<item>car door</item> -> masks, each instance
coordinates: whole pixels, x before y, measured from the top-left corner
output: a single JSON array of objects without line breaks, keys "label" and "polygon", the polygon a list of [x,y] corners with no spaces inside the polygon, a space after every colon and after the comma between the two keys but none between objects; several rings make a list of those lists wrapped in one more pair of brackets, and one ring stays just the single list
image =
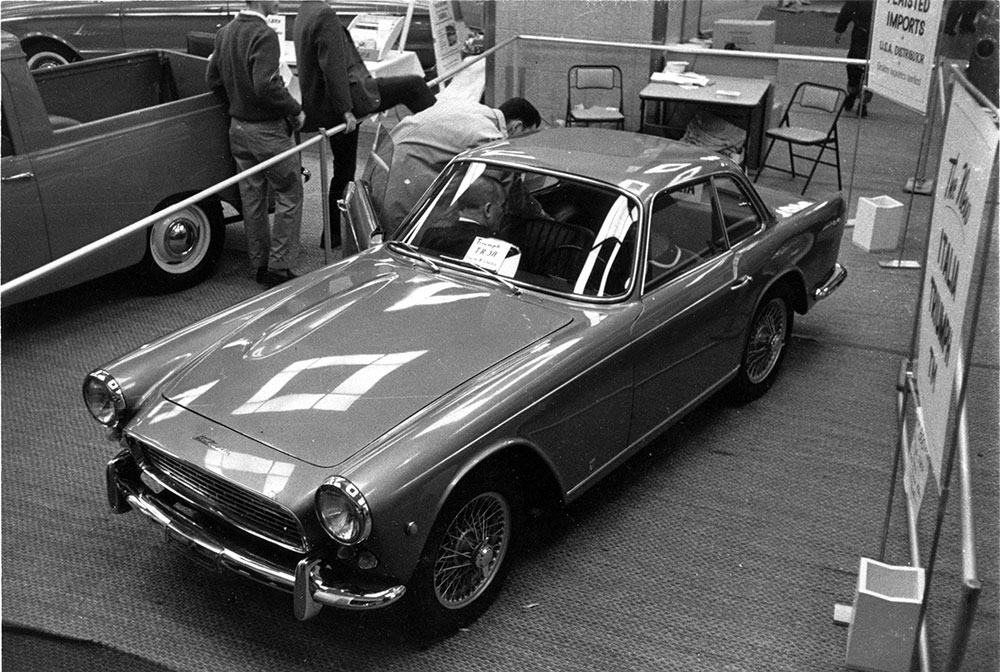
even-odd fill
[{"label": "car door", "polygon": [[2,137],[2,174],[0,178],[0,260],[0,280],[5,283],[52,260],[43,208],[30,157],[23,149],[16,117],[8,107],[13,99],[5,80],[3,84]]},{"label": "car door", "polygon": [[715,209],[711,179],[705,178],[681,187],[665,190],[654,197],[647,229],[641,302],[643,311],[632,328],[635,378],[633,422],[629,441],[639,441],[657,432],[668,422],[716,390],[738,364],[727,351],[728,342],[734,338],[732,316],[745,296],[740,290],[744,280],[734,277],[733,257]]}]

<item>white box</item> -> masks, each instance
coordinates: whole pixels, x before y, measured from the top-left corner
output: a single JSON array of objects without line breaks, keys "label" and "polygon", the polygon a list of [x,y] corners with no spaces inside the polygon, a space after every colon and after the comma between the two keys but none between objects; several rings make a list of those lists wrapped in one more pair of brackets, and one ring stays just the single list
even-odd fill
[{"label": "white box", "polygon": [[847,225],[854,224],[853,242],[863,249],[869,252],[892,251],[900,247],[903,236],[903,204],[888,196],[884,195],[872,198],[863,197],[859,198],[855,219]]},{"label": "white box", "polygon": [[713,24],[712,45],[714,49],[722,49],[728,44],[733,44],[738,50],[749,51],[773,52],[775,45],[775,21],[720,19]]},{"label": "white box", "polygon": [[919,623],[919,617],[924,591],[924,569],[919,567],[889,565],[866,558],[861,558],[857,587],[848,634],[847,649],[845,664],[850,669],[868,672],[910,672]]}]

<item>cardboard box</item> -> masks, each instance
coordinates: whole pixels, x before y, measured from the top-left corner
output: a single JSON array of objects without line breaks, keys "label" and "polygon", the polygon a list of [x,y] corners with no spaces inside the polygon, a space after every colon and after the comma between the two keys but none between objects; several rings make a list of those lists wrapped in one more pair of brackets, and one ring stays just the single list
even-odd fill
[{"label": "cardboard box", "polygon": [[713,33],[712,46],[716,49],[723,49],[728,44],[733,44],[737,49],[745,51],[758,51],[769,52],[774,50],[775,42],[775,21],[720,19],[713,24]]}]

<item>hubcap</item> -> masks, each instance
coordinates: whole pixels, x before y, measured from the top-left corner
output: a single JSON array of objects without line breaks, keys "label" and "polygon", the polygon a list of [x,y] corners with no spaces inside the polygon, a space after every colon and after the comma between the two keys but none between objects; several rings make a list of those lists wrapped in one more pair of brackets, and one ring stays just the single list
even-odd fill
[{"label": "hubcap", "polygon": [[434,591],[439,603],[448,609],[458,609],[470,604],[484,592],[493,580],[505,557],[510,542],[511,514],[506,500],[497,493],[483,493],[466,504],[450,523],[438,551],[433,570]]},{"label": "hubcap", "polygon": [[181,274],[190,272],[196,269],[206,256],[211,243],[211,225],[208,217],[202,209],[196,206],[191,206],[153,225],[150,234],[150,252],[156,264],[162,271],[172,274]]}]

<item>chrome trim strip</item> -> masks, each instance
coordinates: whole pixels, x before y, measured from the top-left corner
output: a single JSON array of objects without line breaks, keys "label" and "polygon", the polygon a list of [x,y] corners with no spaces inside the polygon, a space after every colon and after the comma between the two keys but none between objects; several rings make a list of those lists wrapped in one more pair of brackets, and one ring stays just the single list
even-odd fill
[{"label": "chrome trim strip", "polygon": [[827,298],[831,294],[846,280],[847,274],[847,270],[839,263],[835,263],[833,270],[827,280],[819,287],[813,291],[813,298],[817,301]]},{"label": "chrome trim strip", "polygon": [[196,522],[160,504],[144,485],[133,486],[124,482],[115,474],[109,481],[109,487],[116,487],[128,504],[164,527],[167,538],[187,546],[215,567],[227,569],[274,587],[293,593],[296,597],[295,612],[301,621],[314,616],[322,605],[351,610],[367,610],[383,607],[396,602],[405,592],[405,585],[391,586],[384,590],[364,593],[352,590],[344,586],[325,583],[318,573],[318,562],[308,557],[304,560],[307,571],[291,570],[242,549],[228,547]]}]

